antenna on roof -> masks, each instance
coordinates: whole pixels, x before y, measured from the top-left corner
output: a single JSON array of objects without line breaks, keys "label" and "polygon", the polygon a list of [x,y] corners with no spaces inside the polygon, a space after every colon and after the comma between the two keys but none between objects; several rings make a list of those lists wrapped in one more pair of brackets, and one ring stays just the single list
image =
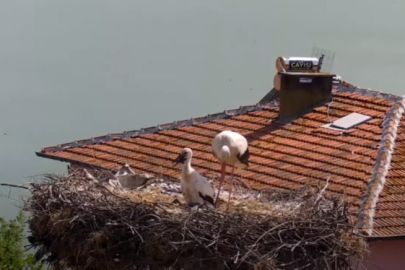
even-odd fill
[{"label": "antenna on roof", "polygon": [[322,69],[323,72],[327,72],[330,73],[332,68],[333,63],[335,58],[336,53],[328,50],[317,47],[313,47],[311,57],[315,57],[319,59],[319,71]]}]

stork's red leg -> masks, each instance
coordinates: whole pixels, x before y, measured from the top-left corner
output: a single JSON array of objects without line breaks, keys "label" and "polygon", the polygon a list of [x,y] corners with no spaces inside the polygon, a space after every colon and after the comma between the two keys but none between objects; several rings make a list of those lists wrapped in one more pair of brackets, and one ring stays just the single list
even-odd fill
[{"label": "stork's red leg", "polygon": [[221,166],[221,172],[220,185],[219,185],[217,197],[215,203],[215,207],[217,207],[217,204],[219,199],[220,191],[221,193],[222,184],[224,180],[226,169],[226,163],[222,163]]},{"label": "stork's red leg", "polygon": [[231,194],[233,190],[233,182],[234,170],[234,166],[232,166],[232,170],[230,184],[230,189],[229,193],[227,206],[227,210],[229,210],[229,209]]}]

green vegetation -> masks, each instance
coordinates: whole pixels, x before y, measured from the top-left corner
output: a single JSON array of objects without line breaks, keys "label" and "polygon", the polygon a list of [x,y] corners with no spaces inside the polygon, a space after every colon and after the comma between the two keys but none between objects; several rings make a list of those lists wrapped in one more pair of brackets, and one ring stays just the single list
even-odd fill
[{"label": "green vegetation", "polygon": [[0,270],[20,270],[25,269],[40,270],[42,267],[42,265],[34,261],[34,256],[31,254],[27,254],[24,249],[24,232],[25,216],[21,211],[15,219],[7,222],[4,218],[0,217]]}]

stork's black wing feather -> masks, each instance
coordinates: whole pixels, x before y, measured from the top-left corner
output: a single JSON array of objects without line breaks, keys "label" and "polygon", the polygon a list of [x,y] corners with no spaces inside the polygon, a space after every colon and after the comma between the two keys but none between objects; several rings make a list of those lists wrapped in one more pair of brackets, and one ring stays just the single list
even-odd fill
[{"label": "stork's black wing feather", "polygon": [[214,205],[214,200],[211,196],[207,195],[204,196],[201,192],[198,192],[199,196],[205,201],[213,205]]},{"label": "stork's black wing feather", "polygon": [[248,162],[249,164],[249,159],[250,155],[249,148],[247,148],[245,152],[241,155],[240,152],[237,157],[239,161],[247,166],[249,165]]}]

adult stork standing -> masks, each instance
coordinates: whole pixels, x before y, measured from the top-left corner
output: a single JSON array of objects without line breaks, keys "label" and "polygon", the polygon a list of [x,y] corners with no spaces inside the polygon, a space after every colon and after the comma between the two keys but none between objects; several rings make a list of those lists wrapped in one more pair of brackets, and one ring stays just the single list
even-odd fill
[{"label": "adult stork standing", "polygon": [[188,206],[192,207],[197,205],[200,206],[207,203],[214,205],[214,199],[215,193],[213,188],[208,181],[208,179],[203,176],[199,173],[191,166],[191,162],[193,154],[192,150],[189,148],[184,148],[175,160],[173,165],[175,166],[179,163],[183,164],[181,175],[181,189],[186,202]]},{"label": "adult stork standing", "polygon": [[248,168],[249,164],[249,156],[250,156],[248,143],[246,138],[237,132],[227,130],[223,131],[216,135],[212,143],[212,150],[213,154],[221,163],[221,175],[220,184],[216,200],[214,205],[216,206],[218,202],[221,189],[225,176],[226,169],[226,165],[232,166],[231,184],[231,188],[228,199],[227,209],[229,209],[229,206],[233,183],[233,176],[235,167],[242,169]]}]

